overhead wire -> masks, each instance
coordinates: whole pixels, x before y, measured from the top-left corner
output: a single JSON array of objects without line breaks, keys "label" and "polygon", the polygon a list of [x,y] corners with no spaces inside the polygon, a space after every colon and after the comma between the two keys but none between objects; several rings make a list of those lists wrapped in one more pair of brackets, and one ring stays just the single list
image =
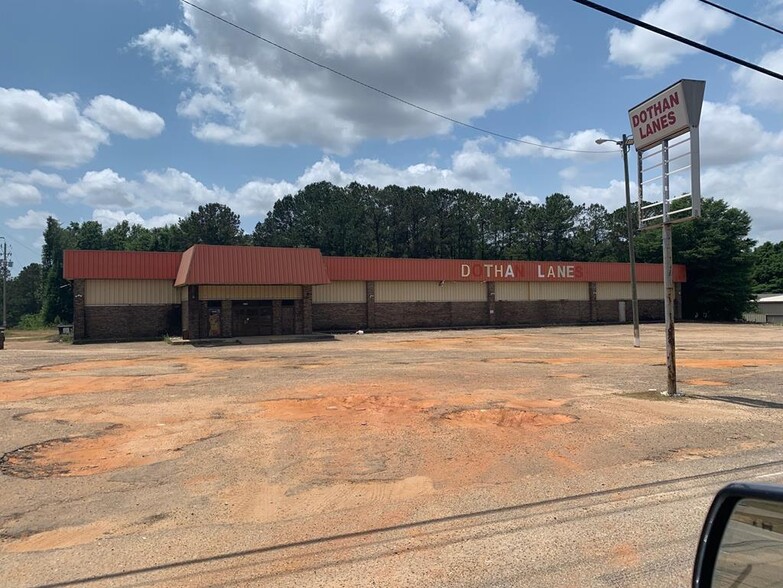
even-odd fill
[{"label": "overhead wire", "polygon": [[596,3],[589,0],[571,0],[577,3],[614,17],[618,19],[687,45],[742,66],[777,79],[783,81],[783,74],[776,72],[713,48],[676,34]]},{"label": "overhead wire", "polygon": [[765,28],[780,34],[783,34],[783,30],[777,28],[773,26],[758,20],[752,18],[723,6],[709,0],[698,0],[701,2],[739,18]]},{"label": "overhead wire", "polygon": [[480,133],[500,138],[509,141],[539,148],[564,152],[591,154],[609,154],[614,155],[614,151],[598,150],[587,150],[573,149],[538,143],[521,139],[474,125],[424,107],[360,80],[290,49],[208,10],[188,0],[179,1],[221,22],[287,53],[372,91],[376,92],[386,97],[428,114],[462,127],[470,129]]},{"label": "overhead wire", "polygon": [[4,236],[9,239],[13,241],[18,245],[24,248],[33,253],[39,253],[32,248],[13,236],[12,237],[10,233],[6,233]]}]

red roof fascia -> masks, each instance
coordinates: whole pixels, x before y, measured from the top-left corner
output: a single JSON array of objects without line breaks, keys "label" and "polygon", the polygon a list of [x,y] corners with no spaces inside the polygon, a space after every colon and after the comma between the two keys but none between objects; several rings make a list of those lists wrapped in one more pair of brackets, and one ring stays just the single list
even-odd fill
[{"label": "red roof fascia", "polygon": [[[331,281],[371,280],[376,281],[535,281],[628,282],[630,278],[629,263],[561,262],[514,261],[502,260],[463,260],[323,257]],[[637,282],[663,282],[663,266],[659,264],[637,264]],[[686,282],[686,269],[684,265],[674,265],[673,270],[674,282]]]},{"label": "red roof fascia", "polygon": [[149,279],[174,280],[176,276],[182,254],[178,252],[103,251],[85,250],[65,250],[63,258],[63,276],[65,280],[84,279]]},{"label": "red roof fascia", "polygon": [[185,252],[175,282],[175,286],[207,284],[258,285],[305,285],[326,284],[330,282],[320,251],[312,248],[289,248],[201,245],[195,245]]},{"label": "red roof fascia", "polygon": [[[161,252],[65,250],[64,255],[64,279],[171,279],[178,286],[190,284],[245,284],[298,285],[324,284],[334,281],[369,280],[378,281],[559,281],[629,282],[629,265],[625,263],[540,262],[497,260],[460,260],[322,257],[318,249],[196,245],[183,253]],[[642,282],[663,282],[663,268],[661,264],[637,264],[637,281]],[[673,272],[675,282],[686,282],[686,268],[682,265],[674,265]]]}]

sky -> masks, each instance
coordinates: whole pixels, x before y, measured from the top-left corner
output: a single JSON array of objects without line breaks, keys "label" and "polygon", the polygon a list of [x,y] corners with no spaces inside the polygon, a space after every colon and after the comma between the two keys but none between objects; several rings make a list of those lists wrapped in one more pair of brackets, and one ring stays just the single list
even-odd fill
[{"label": "sky", "polygon": [[[54,216],[63,224],[97,219],[106,229],[124,220],[152,227],[173,223],[203,203],[222,202],[241,215],[243,228],[250,233],[278,199],[316,181],[471,189],[497,198],[511,192],[538,203],[557,191],[568,195],[577,203],[600,203],[612,211],[624,204],[623,166],[620,148],[611,143],[595,145],[596,138],[618,139],[630,130],[627,110],[683,78],[707,81],[700,128],[702,196],[720,198],[751,213],[753,239],[783,241],[783,82],[634,27],[569,0],[197,0],[193,2],[277,44],[370,85],[439,114],[513,138],[588,153],[544,149],[478,132],[407,106],[307,62],[175,0],[7,0],[0,23],[0,231],[13,255],[14,273],[39,260],[46,217]],[[733,17],[698,0],[603,0],[601,4],[777,72],[783,72],[783,35]],[[721,0],[723,6],[783,29],[783,0]]]}]

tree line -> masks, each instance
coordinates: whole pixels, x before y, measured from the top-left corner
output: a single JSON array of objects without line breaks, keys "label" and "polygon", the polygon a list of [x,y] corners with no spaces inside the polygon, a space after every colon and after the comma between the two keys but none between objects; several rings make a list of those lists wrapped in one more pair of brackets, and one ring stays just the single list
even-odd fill
[{"label": "tree line", "polygon": [[[576,205],[567,194],[554,193],[538,204],[510,193],[499,199],[467,190],[388,186],[384,188],[353,183],[343,187],[320,181],[279,199],[249,235],[242,230],[240,216],[219,202],[202,205],[175,224],[151,229],[124,221],[106,230],[96,220],[62,225],[54,218],[47,219],[41,262],[28,265],[9,283],[8,310],[9,325],[32,326],[72,320],[72,290],[62,276],[62,252],[66,249],[162,251],[182,251],[195,244],[317,247],[326,255],[427,258],[618,262],[628,262],[625,207],[610,211],[600,204]],[[701,219],[673,227],[674,261],[688,266],[688,278],[683,291],[685,317],[712,320],[733,320],[752,307],[754,292],[783,291],[783,243],[766,243],[754,249],[755,243],[749,236],[752,221],[747,213],[719,199],[704,199]],[[661,231],[638,232],[635,238],[638,262],[661,263]]]}]

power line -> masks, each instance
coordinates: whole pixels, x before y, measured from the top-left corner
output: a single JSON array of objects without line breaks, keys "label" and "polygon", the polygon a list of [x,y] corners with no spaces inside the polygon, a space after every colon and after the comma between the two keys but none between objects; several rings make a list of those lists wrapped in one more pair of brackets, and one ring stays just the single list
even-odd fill
[{"label": "power line", "polygon": [[572,149],[537,143],[513,137],[470,124],[437,112],[416,104],[344,73],[331,67],[316,61],[279,44],[193,3],[188,0],[179,0],[184,4],[192,7],[211,17],[270,45],[318,67],[328,71],[361,86],[418,110],[460,126],[485,134],[511,141],[544,149],[576,153],[603,154],[614,153],[605,151]]},{"label": "power line", "polygon": [[35,254],[40,254],[40,251],[36,251],[30,247],[14,237],[9,233],[6,233],[6,237],[19,245],[24,248]]},{"label": "power line", "polygon": [[589,0],[572,0],[575,2],[604,13],[623,21],[648,30],[687,45],[742,66],[777,79],[783,81],[783,74],[778,73],[773,71],[691,40],[666,30],[644,22],[596,3]]},{"label": "power line", "polygon": [[783,35],[783,30],[767,24],[725,7],[709,0],[698,0],[701,2],[708,5],[733,15],[739,18]]}]

